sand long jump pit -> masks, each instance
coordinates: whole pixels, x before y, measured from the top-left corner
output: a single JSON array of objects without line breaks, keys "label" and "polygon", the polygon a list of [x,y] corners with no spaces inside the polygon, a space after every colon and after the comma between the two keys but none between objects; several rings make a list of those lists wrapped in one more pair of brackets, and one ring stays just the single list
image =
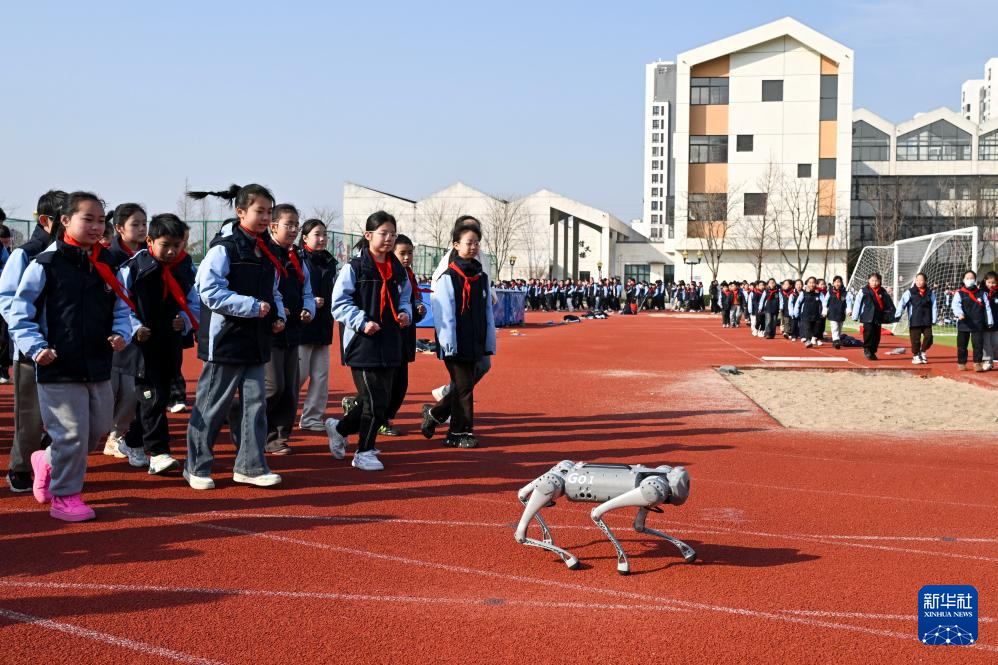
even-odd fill
[{"label": "sand long jump pit", "polygon": [[915,433],[922,431],[973,431],[998,433],[998,394],[993,390],[943,377],[925,377],[902,371],[799,369],[747,369],[736,375],[725,375],[733,384],[785,427],[806,430],[893,431]]}]

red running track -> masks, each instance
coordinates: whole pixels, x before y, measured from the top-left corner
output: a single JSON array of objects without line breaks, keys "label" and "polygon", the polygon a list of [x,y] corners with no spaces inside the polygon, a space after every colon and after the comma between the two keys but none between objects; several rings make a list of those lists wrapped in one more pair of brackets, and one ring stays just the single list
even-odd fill
[{"label": "red running track", "polygon": [[[433,357],[419,356],[401,424],[411,434],[381,443],[386,471],[366,474],[330,458],[323,436],[299,435],[293,455],[270,460],[286,482],[268,491],[231,484],[232,446],[222,445],[214,492],[194,492],[177,477],[151,477],[107,456],[92,455],[86,494],[99,519],[79,526],[55,522],[31,497],[0,491],[0,663],[590,662],[594,663],[685,662],[998,662],[998,527],[998,470],[993,439],[969,433],[879,435],[786,431],[712,369],[716,364],[763,364],[762,355],[840,355],[863,365],[861,349],[804,351],[791,342],[755,339],[744,330],[723,330],[712,316],[639,316],[546,327],[547,314],[530,314],[520,337],[502,329],[495,368],[478,390],[479,450],[448,450],[417,436],[417,409],[446,373]],[[685,565],[674,548],[628,530],[631,514],[608,519],[632,557],[632,576],[617,576],[612,548],[587,518],[591,505],[562,502],[546,512],[558,542],[580,557],[584,568],[572,572],[549,554],[514,543],[512,526],[519,516],[515,490],[562,459],[686,465],[692,476],[692,499],[648,521],[692,543],[701,560]],[[929,583],[973,583],[981,596],[981,639],[975,647],[929,648],[916,641],[916,593]],[[838,409],[844,419],[862,416],[862,396],[824,396],[816,380],[815,408]],[[336,367],[332,399],[338,400],[349,378]],[[0,411],[10,413],[10,387],[0,388]],[[949,360],[928,365],[931,372],[953,371]],[[174,432],[181,453],[183,418],[177,417]],[[0,437],[9,442],[11,422],[5,418]],[[879,365],[905,366],[911,356]]]}]

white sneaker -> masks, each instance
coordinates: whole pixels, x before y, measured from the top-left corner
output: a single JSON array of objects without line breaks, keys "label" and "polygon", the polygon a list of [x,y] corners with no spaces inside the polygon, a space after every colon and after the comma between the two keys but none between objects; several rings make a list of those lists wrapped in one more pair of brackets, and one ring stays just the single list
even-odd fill
[{"label": "white sneaker", "polygon": [[373,450],[365,452],[358,452],[353,456],[352,467],[367,471],[376,471],[383,470],[384,466],[379,459],[374,451]]},{"label": "white sneaker", "polygon": [[174,403],[167,408],[171,413],[175,414],[183,412],[186,410],[186,405],[182,403]]},{"label": "white sneaker", "polygon": [[912,364],[915,365],[923,364],[923,361],[922,361],[920,356],[916,355],[912,357]]},{"label": "white sneaker", "polygon": [[329,448],[332,455],[335,459],[340,460],[345,458],[347,439],[336,430],[339,420],[332,418],[325,420],[325,428],[329,441]]},{"label": "white sneaker", "polygon": [[128,458],[129,465],[135,468],[147,468],[149,465],[149,458],[143,448],[132,448],[126,445],[124,439],[119,439],[118,451],[124,456]]},{"label": "white sneaker", "polygon": [[430,392],[432,396],[436,402],[440,402],[450,391],[450,384],[447,384],[434,389]]},{"label": "white sneaker", "polygon": [[919,354],[919,355],[923,364],[927,364],[928,363],[926,355],[923,351],[922,353]]},{"label": "white sneaker", "polygon": [[233,476],[233,481],[239,483],[252,485],[260,487],[269,487],[279,484],[282,480],[281,476],[275,473],[267,473],[255,476],[248,476],[234,471]]},{"label": "white sneaker", "polygon": [[811,342],[809,341],[805,341],[804,346],[806,348],[810,348],[813,346]]},{"label": "white sneaker", "polygon": [[819,339],[816,341],[816,345],[820,347],[821,345],[822,347],[823,343],[821,339]]},{"label": "white sneaker", "polygon": [[204,477],[192,475],[184,468],[183,476],[193,490],[210,490],[215,488],[214,480],[210,477]]},{"label": "white sneaker", "polygon": [[159,474],[175,468],[179,466],[179,461],[168,454],[153,455],[149,460],[149,466],[148,473],[151,475]]},{"label": "white sneaker", "polygon": [[109,434],[104,447],[103,454],[109,456],[119,459],[125,459],[127,456],[119,450],[119,444],[121,441],[117,435],[113,433]]}]

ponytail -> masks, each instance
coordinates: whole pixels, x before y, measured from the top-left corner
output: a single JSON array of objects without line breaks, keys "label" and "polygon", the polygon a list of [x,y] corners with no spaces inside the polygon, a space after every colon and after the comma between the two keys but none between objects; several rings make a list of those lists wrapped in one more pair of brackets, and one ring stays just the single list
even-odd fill
[{"label": "ponytail", "polygon": [[226,190],[216,191],[187,191],[187,196],[194,200],[203,200],[209,196],[213,196],[227,201],[230,207],[245,209],[258,198],[268,198],[272,204],[276,203],[273,193],[267,188],[258,184],[252,184],[244,186],[233,184]]}]

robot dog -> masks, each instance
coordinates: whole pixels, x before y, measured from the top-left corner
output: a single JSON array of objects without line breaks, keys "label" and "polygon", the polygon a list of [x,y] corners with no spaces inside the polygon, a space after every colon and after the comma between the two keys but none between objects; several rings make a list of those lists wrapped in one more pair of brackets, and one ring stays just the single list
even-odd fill
[{"label": "robot dog", "polygon": [[[555,545],[549,529],[540,513],[542,508],[554,505],[556,499],[564,495],[571,501],[600,503],[591,512],[592,519],[608,538],[617,552],[617,571],[623,576],[630,572],[628,559],[620,544],[602,518],[610,510],[626,507],[638,507],[634,527],[637,532],[657,536],[671,543],[679,549],[687,563],[693,562],[697,555],[689,545],[671,536],[644,526],[648,511],[662,512],[658,504],[682,505],[689,496],[689,476],[684,467],[659,466],[654,468],[637,465],[588,463],[563,461],[518,491],[518,498],[524,506],[524,511],[515,533],[515,539],[519,543],[544,549],[559,555],[569,569],[577,569],[580,561],[568,551]],[[536,520],[541,530],[543,541],[526,536],[531,520]]]}]

